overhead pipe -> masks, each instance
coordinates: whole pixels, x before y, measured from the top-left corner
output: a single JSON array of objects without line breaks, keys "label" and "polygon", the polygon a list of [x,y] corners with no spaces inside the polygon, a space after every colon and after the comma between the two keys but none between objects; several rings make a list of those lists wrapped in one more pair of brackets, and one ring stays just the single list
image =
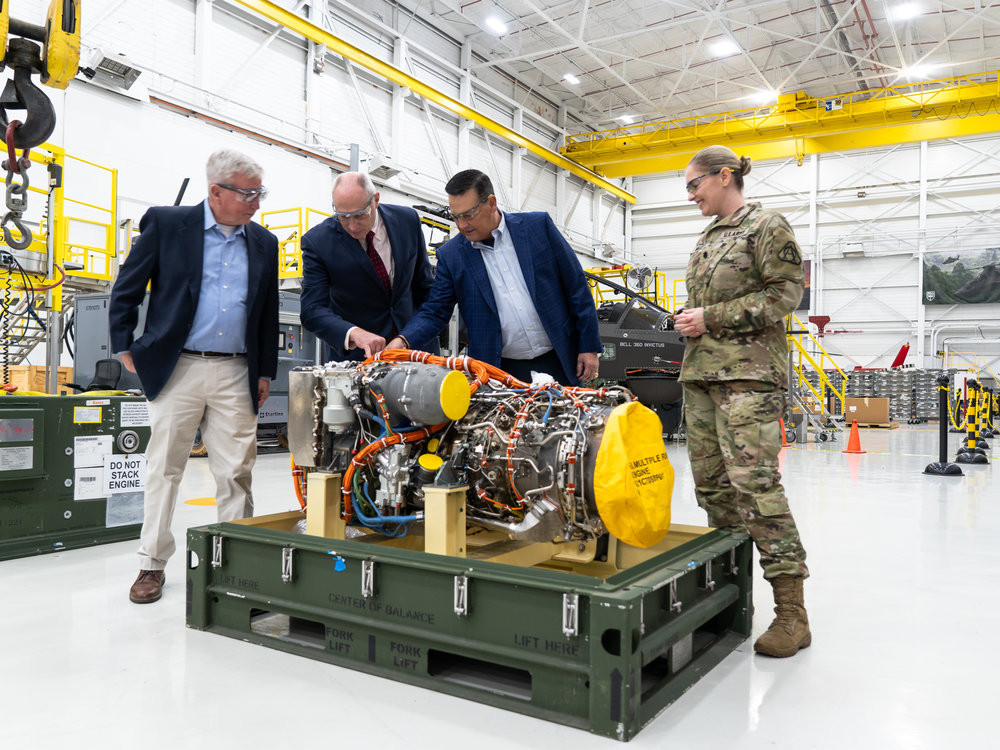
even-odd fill
[{"label": "overhead pipe", "polygon": [[[931,350],[935,352],[938,351],[938,337],[945,333],[956,333],[970,331],[978,333],[981,339],[979,340],[990,341],[983,331],[984,324],[973,321],[944,321],[936,325],[932,324],[930,332],[930,342]],[[945,338],[941,340],[941,345],[950,339]],[[986,328],[996,328],[996,326],[987,324]],[[959,338],[973,338],[968,336],[958,337]]]},{"label": "overhead pipe", "polygon": [[416,94],[465,119],[473,122],[487,130],[631,204],[636,202],[635,196],[591,170],[566,157],[527,138],[501,123],[497,122],[390,64],[354,46],[342,39],[269,0],[234,0],[238,3],[256,12],[262,16],[318,44],[325,45],[329,50],[374,73],[398,85],[408,88]]}]

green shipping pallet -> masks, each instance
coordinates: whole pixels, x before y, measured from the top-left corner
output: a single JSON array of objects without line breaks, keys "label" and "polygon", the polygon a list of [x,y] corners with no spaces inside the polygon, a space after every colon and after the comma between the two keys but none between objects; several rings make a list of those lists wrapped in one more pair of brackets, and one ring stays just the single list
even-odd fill
[{"label": "green shipping pallet", "polygon": [[293,532],[305,522],[298,512],[194,528],[188,531],[187,626],[240,639],[579,728],[624,741],[635,734],[750,635],[752,545],[746,536],[696,527],[675,526],[661,545],[647,551],[611,542],[602,562],[530,567],[439,555],[360,540],[340,541]]},{"label": "green shipping pallet", "polygon": [[142,523],[145,476],[145,452],[150,432],[145,398],[82,393],[78,396],[0,396],[0,560],[138,538]]}]

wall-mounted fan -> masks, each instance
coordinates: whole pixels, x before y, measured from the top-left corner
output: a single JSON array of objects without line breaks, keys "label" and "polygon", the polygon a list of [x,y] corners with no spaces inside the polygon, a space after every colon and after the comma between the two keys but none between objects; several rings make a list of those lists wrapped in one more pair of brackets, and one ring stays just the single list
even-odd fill
[{"label": "wall-mounted fan", "polygon": [[627,288],[636,292],[641,292],[647,289],[652,282],[654,274],[653,270],[648,266],[632,266],[627,270],[625,279]]}]

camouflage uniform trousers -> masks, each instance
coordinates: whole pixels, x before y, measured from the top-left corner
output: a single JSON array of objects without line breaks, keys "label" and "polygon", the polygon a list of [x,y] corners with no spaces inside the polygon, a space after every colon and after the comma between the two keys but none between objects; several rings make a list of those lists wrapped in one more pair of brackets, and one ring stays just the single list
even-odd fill
[{"label": "camouflage uniform trousers", "polygon": [[755,381],[683,382],[688,452],[693,474],[697,501],[707,513],[710,526],[736,531],[746,531],[756,544],[766,580],[784,574],[806,578],[810,574],[805,563],[806,554],[781,483],[777,457],[781,447],[779,420],[784,411],[785,394],[774,385]]}]

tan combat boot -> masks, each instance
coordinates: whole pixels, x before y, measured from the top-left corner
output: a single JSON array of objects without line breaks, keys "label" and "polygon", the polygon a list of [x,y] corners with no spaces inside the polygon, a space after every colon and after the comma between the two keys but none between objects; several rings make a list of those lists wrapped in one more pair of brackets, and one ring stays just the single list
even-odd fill
[{"label": "tan combat boot", "polygon": [[811,643],[811,635],[803,598],[803,578],[797,576],[779,575],[769,581],[773,588],[776,617],[768,629],[754,644],[754,651],[774,657],[790,657],[800,649],[808,647]]}]

